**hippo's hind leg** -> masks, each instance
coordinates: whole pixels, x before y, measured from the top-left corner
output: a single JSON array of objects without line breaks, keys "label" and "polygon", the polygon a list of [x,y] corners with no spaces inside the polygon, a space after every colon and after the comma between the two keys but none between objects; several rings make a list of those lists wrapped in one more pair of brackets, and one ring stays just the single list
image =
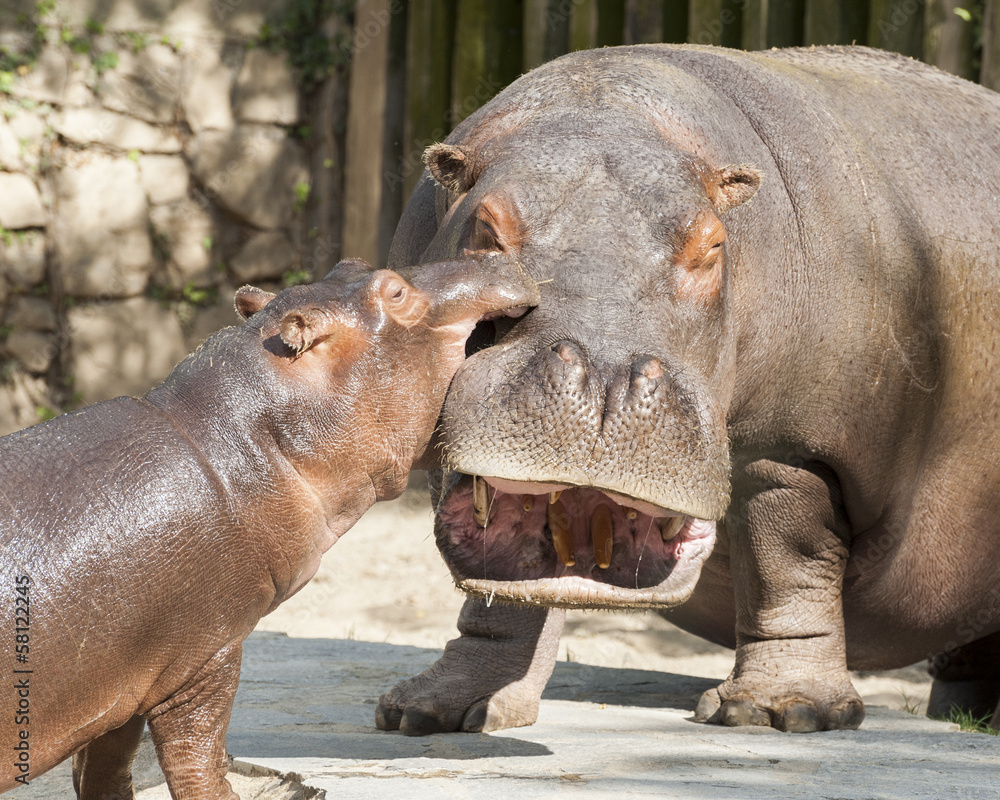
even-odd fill
[{"label": "hippo's hind leg", "polygon": [[930,717],[946,717],[954,707],[979,719],[986,718],[991,727],[1000,730],[1000,632],[994,634],[972,642],[951,653],[943,653],[930,660],[930,671],[934,679],[927,712]]},{"label": "hippo's hind leg", "polygon": [[145,720],[139,715],[132,717],[123,725],[93,740],[73,757],[73,782],[77,797],[83,800],[94,800],[129,799],[134,797],[131,768],[138,751]]},{"label": "hippo's hind leg", "polygon": [[238,642],[221,650],[189,681],[184,689],[151,710],[146,714],[158,759],[173,800],[240,800],[226,779],[228,763],[225,741],[232,707],[238,684],[242,650],[242,644]]}]

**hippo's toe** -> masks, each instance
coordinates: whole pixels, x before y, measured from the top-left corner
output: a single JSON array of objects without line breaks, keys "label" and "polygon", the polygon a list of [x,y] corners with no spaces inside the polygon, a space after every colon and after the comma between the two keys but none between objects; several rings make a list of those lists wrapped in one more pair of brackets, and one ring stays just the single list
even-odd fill
[{"label": "hippo's toe", "polygon": [[731,678],[717,688],[706,691],[702,696],[695,711],[695,721],[730,726],[769,726],[782,731],[797,733],[858,728],[865,717],[864,704],[849,681],[829,680],[813,680],[790,691],[784,687],[741,678]]}]

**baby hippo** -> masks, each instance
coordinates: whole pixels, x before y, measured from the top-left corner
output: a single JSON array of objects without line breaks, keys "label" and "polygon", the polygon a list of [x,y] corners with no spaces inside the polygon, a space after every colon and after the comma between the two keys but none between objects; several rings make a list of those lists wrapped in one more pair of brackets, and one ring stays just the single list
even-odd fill
[{"label": "baby hippo", "polygon": [[227,781],[226,732],[239,677],[243,640],[263,617],[302,587],[316,572],[322,555],[375,501],[400,495],[411,467],[427,450],[451,378],[465,357],[465,341],[480,320],[522,314],[539,300],[536,286],[513,261],[489,256],[470,267],[470,260],[424,265],[407,281],[390,270],[373,271],[361,261],[342,262],[322,281],[272,294],[248,286],[237,291],[236,306],[246,323],[217,332],[145,397],[109,400],[0,439],[0,566],[5,630],[2,639],[4,689],[0,695],[0,792],[25,783],[72,755],[76,791],[81,798],[133,797],[131,768],[145,720],[173,798],[237,798]]}]

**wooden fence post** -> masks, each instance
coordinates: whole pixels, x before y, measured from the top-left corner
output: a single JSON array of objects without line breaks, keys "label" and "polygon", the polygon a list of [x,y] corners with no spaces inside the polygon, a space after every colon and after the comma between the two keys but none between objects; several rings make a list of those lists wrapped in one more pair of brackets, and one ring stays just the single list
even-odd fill
[{"label": "wooden fence post", "polygon": [[631,44],[669,42],[685,42],[687,37],[688,17],[688,0],[625,0],[625,18],[623,34],[623,44]]},{"label": "wooden fence post", "polygon": [[872,0],[869,19],[868,43],[872,46],[919,58],[922,54],[924,0]]},{"label": "wooden fence post", "polygon": [[982,63],[980,75],[980,81],[983,85],[996,91],[1000,91],[1000,0],[986,0],[983,28]]},{"label": "wooden fence post", "polygon": [[749,0],[745,3],[743,18],[743,48],[749,50],[758,50],[773,47],[784,47],[800,45],[803,40],[804,0]]},{"label": "wooden fence post", "polygon": [[975,35],[971,18],[967,20],[955,13],[956,9],[963,8],[969,3],[964,0],[927,0],[924,19],[924,40],[923,57],[925,61],[947,71],[968,79],[976,79],[975,71],[973,63]]},{"label": "wooden fence post", "polygon": [[487,0],[458,0],[454,56],[452,71],[452,127],[457,124],[491,98],[520,74],[523,62],[522,31],[523,19],[523,3],[519,0],[507,2],[491,2]]},{"label": "wooden fence post", "polygon": [[623,29],[623,44],[629,45],[662,41],[664,20],[663,13],[663,3],[658,0],[625,0],[625,17]]},{"label": "wooden fence post", "polygon": [[868,0],[842,0],[838,3],[827,0],[805,0],[804,44],[864,44],[867,40],[868,16]]},{"label": "wooden fence post", "polygon": [[694,44],[715,45],[737,48],[741,46],[742,16],[742,0],[691,0],[689,7],[687,41]]},{"label": "wooden fence post", "polygon": [[624,4],[617,0],[573,0],[573,7],[570,19],[570,50],[578,50],[622,44],[624,27]]},{"label": "wooden fence post", "polygon": [[400,169],[404,96],[403,56],[405,37],[406,6],[403,0],[360,0],[356,9],[352,67],[349,93],[345,164],[344,255],[363,258],[376,267],[385,264],[394,230],[402,209],[402,175]]},{"label": "wooden fence post", "polygon": [[450,130],[451,86],[452,53],[454,49],[456,0],[410,0],[408,9],[406,55],[406,116],[404,122],[404,146],[401,167],[404,177],[403,198],[409,197],[423,169],[421,158],[424,149],[430,144],[443,140]]},{"label": "wooden fence post", "polygon": [[[347,116],[349,85],[349,71],[339,66],[319,85],[314,101],[308,106],[316,143],[311,156],[310,172],[312,183],[307,211],[310,215],[310,228],[315,235],[315,243],[329,249],[329,258],[319,259],[317,250],[316,266],[312,268],[312,280],[320,280],[340,258],[343,241],[344,219],[344,193],[345,129],[342,125]],[[330,42],[336,42],[345,49],[349,48],[352,31],[344,18],[334,13],[324,23],[324,30]],[[340,54],[347,62],[347,53]]]},{"label": "wooden fence post", "polygon": [[572,0],[524,0],[524,57],[523,68],[526,72],[539,65],[566,53],[569,48],[569,25],[573,4]]}]

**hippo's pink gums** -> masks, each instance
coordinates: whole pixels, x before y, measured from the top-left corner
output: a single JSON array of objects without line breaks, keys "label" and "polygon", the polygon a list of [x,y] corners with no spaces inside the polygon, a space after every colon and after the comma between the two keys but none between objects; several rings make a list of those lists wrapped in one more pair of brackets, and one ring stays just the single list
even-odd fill
[{"label": "hippo's pink gums", "polygon": [[217,333],[142,399],[117,398],[0,439],[0,572],[5,582],[0,603],[5,623],[24,613],[24,643],[3,636],[4,684],[14,664],[26,686],[23,698],[5,688],[0,694],[0,792],[31,779],[73,754],[76,791],[81,798],[132,797],[131,766],[146,719],[173,798],[236,798],[226,780],[225,734],[239,675],[242,642],[260,619],[304,585],[316,571],[321,555],[376,501],[400,494],[412,464],[426,452],[451,377],[463,360],[466,339],[478,321],[523,313],[537,301],[537,288],[514,261],[503,256],[485,256],[474,264],[449,262],[424,265],[406,281],[390,270],[372,272],[364,262],[342,262],[324,281],[271,294],[246,286],[237,293],[237,308],[247,322]]},{"label": "hippo's pink gums", "polygon": [[1000,95],[905,58],[857,47],[743,53],[717,48],[656,45],[572,53],[523,76],[426,153],[427,169],[404,212],[389,264],[514,253],[541,286],[541,305],[523,320],[481,324],[470,339],[471,356],[452,382],[442,419],[446,458],[436,478],[437,541],[456,579],[470,595],[459,622],[461,634],[433,669],[382,697],[377,724],[411,733],[529,724],[553,664],[564,607],[659,608],[682,627],[737,649],[735,670],[697,709],[701,719],[800,730],[858,727],[865,712],[846,669],[902,666],[936,654],[935,707],[957,699],[980,714],[994,711],[1000,698],[1000,129]]}]

